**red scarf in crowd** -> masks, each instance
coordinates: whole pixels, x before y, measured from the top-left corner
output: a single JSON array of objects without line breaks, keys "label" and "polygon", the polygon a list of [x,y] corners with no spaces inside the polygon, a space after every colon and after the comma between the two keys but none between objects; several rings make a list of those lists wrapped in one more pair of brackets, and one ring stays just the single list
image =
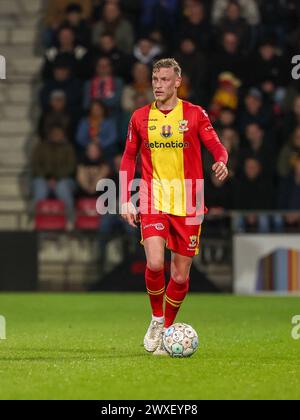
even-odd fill
[{"label": "red scarf in crowd", "polygon": [[98,76],[94,78],[93,78],[91,82],[91,87],[90,94],[92,99],[102,99],[110,98],[114,95],[115,91],[115,82],[113,78],[114,77],[107,77],[103,78]]}]

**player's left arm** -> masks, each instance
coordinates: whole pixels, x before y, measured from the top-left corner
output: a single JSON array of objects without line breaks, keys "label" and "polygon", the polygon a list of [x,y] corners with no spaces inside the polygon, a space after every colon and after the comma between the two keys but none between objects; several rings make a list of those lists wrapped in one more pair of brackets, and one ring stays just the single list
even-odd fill
[{"label": "player's left arm", "polygon": [[228,174],[227,161],[228,163],[228,154],[226,149],[221,142],[216,132],[213,127],[209,118],[205,110],[199,108],[200,114],[198,122],[199,126],[199,134],[201,141],[213,157],[215,162],[212,168],[216,176],[219,180],[223,181],[227,178]]}]

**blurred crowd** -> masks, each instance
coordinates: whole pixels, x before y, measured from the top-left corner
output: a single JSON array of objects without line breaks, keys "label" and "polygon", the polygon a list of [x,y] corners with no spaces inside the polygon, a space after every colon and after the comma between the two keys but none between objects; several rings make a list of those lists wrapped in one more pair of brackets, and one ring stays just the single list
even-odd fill
[{"label": "blurred crowd", "polygon": [[211,158],[204,150],[206,181],[205,187],[206,203],[212,214],[219,215],[228,210],[286,210],[290,212],[285,217],[253,214],[238,219],[237,228],[241,230],[256,228],[264,231],[300,228],[300,81],[293,80],[291,58],[300,52],[300,2],[296,0],[74,0],[49,0],[42,35],[45,52],[41,74],[43,85],[40,94],[41,114],[38,127],[40,141],[32,155],[33,193],[35,202],[52,195],[64,201],[71,221],[74,213],[74,201],[76,197],[96,197],[96,184],[102,178],[117,178],[121,157],[125,144],[128,122],[133,111],[153,100],[151,85],[151,67],[154,61],[162,57],[175,57],[183,68],[183,81],[178,97],[203,106],[208,112],[221,139],[229,153],[229,179],[221,184],[211,173]]}]

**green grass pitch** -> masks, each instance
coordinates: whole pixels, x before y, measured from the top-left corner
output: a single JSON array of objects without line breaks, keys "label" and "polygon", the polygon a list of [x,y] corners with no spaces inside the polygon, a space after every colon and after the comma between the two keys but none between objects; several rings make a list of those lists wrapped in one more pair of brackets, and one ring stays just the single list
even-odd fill
[{"label": "green grass pitch", "polygon": [[300,314],[299,298],[212,296],[190,294],[183,306],[178,320],[191,324],[198,332],[200,339],[200,348],[194,356],[188,359],[157,358],[145,352],[142,346],[143,337],[149,321],[149,306],[147,296],[142,294],[0,294],[0,314],[5,316],[7,321],[7,339],[0,342],[0,399],[300,399],[300,342],[291,339],[292,317]]}]

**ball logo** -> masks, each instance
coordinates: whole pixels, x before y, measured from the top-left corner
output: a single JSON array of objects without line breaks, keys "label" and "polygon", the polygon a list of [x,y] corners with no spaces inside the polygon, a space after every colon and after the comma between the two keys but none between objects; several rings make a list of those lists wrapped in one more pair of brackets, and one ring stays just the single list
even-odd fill
[{"label": "ball logo", "polygon": [[6,338],[6,322],[4,316],[1,316],[0,314],[0,340],[5,340]]},{"label": "ball logo", "polygon": [[164,138],[169,138],[173,135],[172,131],[172,127],[169,125],[165,125],[163,126],[162,127],[161,136]]}]

